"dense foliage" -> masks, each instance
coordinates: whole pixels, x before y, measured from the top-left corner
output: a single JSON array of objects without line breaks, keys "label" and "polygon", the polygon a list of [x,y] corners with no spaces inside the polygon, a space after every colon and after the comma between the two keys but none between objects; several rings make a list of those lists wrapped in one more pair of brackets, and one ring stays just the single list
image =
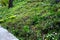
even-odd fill
[{"label": "dense foliage", "polygon": [[12,33],[18,38],[21,40],[45,40],[43,39],[48,40],[59,40],[60,38],[60,1],[52,0],[14,0],[14,4],[13,2],[14,5],[15,6],[9,9],[8,10],[7,6],[0,7],[0,23],[3,27],[7,29]]}]

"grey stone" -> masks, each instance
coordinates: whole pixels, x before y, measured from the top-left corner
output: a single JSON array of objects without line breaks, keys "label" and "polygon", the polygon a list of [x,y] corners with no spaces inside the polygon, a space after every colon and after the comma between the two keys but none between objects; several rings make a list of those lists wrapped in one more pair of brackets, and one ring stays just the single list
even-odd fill
[{"label": "grey stone", "polygon": [[18,40],[15,36],[2,27],[0,25],[0,40]]}]

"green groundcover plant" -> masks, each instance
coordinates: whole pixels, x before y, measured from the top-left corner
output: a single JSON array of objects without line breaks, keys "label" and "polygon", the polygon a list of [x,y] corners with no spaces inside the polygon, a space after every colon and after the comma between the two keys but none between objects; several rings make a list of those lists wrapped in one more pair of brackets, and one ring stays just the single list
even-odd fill
[{"label": "green groundcover plant", "polygon": [[0,25],[2,26],[12,33],[20,40],[59,40],[60,38],[60,1],[58,0],[59,1],[53,0],[14,0],[13,5],[15,5],[11,8],[9,10],[7,6],[1,6],[0,9]]}]

